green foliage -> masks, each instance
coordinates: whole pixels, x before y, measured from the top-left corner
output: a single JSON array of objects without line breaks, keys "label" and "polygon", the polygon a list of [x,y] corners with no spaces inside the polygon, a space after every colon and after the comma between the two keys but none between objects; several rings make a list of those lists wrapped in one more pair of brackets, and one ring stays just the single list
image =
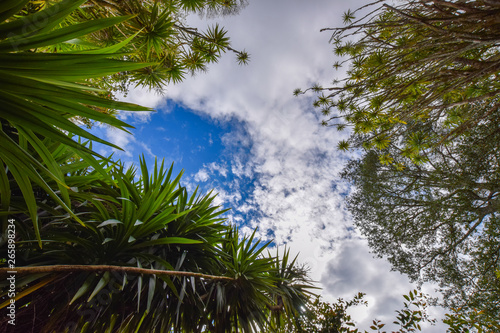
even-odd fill
[{"label": "green foliage", "polygon": [[355,328],[355,324],[350,314],[346,313],[348,309],[354,306],[363,305],[367,305],[367,302],[363,300],[364,294],[359,292],[352,300],[347,301],[341,298],[334,303],[322,302],[318,297],[308,308],[305,318],[302,318],[299,322],[299,331],[315,333],[338,332],[353,333],[359,330]]},{"label": "green foliage", "polygon": [[339,150],[360,149],[362,156],[359,160],[350,162],[342,175],[355,185],[347,204],[357,226],[367,238],[374,252],[389,259],[395,269],[407,274],[414,280],[437,282],[445,296],[443,305],[460,309],[465,317],[472,318],[475,310],[489,320],[500,322],[499,303],[499,282],[495,274],[498,269],[500,171],[498,167],[499,145],[499,79],[500,62],[498,24],[499,5],[489,1],[405,1],[394,4],[380,0],[344,14],[344,27],[323,30],[333,31],[331,42],[336,56],[345,58],[335,60],[334,67],[349,66],[346,77],[329,87],[314,86],[304,91],[296,90],[296,96],[311,90],[318,95],[313,105],[322,108],[323,126],[352,127],[351,138],[338,143]]},{"label": "green foliage", "polygon": [[[341,298],[332,303],[322,301],[319,297],[307,306],[307,310],[298,320],[279,330],[268,330],[264,332],[325,333],[338,333],[342,332],[349,333],[368,332],[386,333],[386,324],[375,318],[368,330],[361,331],[348,313],[349,308],[360,305],[369,305],[363,300],[364,294],[360,293],[348,302]],[[396,331],[392,330],[393,333],[423,332],[422,324],[427,323],[434,326],[437,321],[428,316],[429,301],[428,296],[416,290],[414,290],[403,296],[405,300],[402,309],[396,311],[396,320],[392,322],[400,328]],[[466,312],[461,309],[452,309],[452,313],[444,316],[443,322],[447,327],[446,332],[453,333],[478,332],[497,332],[500,327],[498,323],[477,310]]]},{"label": "green foliage", "polygon": [[339,141],[338,145],[338,149],[343,151],[347,151],[349,149],[350,145],[350,143],[349,142],[345,140],[340,140],[342,141]]},{"label": "green foliage", "polygon": [[[363,298],[365,294],[359,293],[351,300],[347,301],[341,298],[334,303],[324,302],[318,297],[315,301],[307,305],[307,310],[297,320],[278,332],[331,333],[358,333],[362,332],[357,326],[349,313],[349,309],[355,306],[363,305],[367,306],[368,304]],[[396,321],[393,322],[401,328],[396,332],[405,333],[421,331],[421,323],[427,323],[434,324],[435,320],[428,317],[427,312],[428,304],[426,295],[425,295],[416,290],[410,291],[408,295],[404,295],[405,300],[403,309],[396,311]],[[374,319],[369,329],[381,333],[386,333],[382,329],[387,325],[378,319]],[[469,322],[465,322],[463,327],[468,327]],[[364,333],[369,333],[365,329]]]},{"label": "green foliage", "polygon": [[[382,256],[386,256],[395,269],[409,275],[413,280],[438,282],[444,295],[445,305],[456,308],[460,307],[468,311],[475,308],[498,320],[499,316],[500,282],[496,275],[498,268],[499,224],[499,208],[498,201],[500,178],[498,159],[499,154],[498,113],[493,113],[482,124],[470,129],[468,135],[435,149],[425,151],[419,164],[414,164],[398,153],[407,147],[408,141],[419,141],[421,132],[430,133],[433,128],[415,127],[415,133],[401,139],[398,146],[394,142],[380,152],[373,150],[367,151],[360,160],[349,162],[343,173],[343,177],[354,184],[355,188],[348,198],[348,207],[359,230],[366,236],[373,251]],[[394,158],[390,161],[383,160],[383,157]]]},{"label": "green foliage", "polygon": [[[375,1],[356,10],[346,12],[343,17],[345,27],[322,30],[334,30],[331,39],[336,56],[348,58],[343,61],[336,61],[334,67],[339,68],[346,63],[350,65],[346,78],[330,87],[311,86],[311,90],[319,94],[318,100],[328,100],[321,104],[326,106],[324,123],[331,123],[341,118],[352,127],[355,134],[368,134],[363,141],[374,141],[382,135],[388,140],[397,142],[403,134],[414,132],[413,124],[423,122],[438,124],[447,131],[436,133],[425,133],[416,144],[409,143],[412,152],[409,157],[415,163],[421,163],[421,151],[453,140],[484,121],[492,113],[498,111],[498,104],[495,98],[500,90],[498,78],[500,55],[498,49],[499,35],[495,18],[498,14],[498,6],[489,2],[474,1],[460,2],[445,0],[431,6],[426,1],[405,1],[394,5],[384,4],[355,21],[358,11],[385,1]],[[440,135],[437,139],[429,134]],[[350,145],[354,149],[360,145]],[[296,94],[304,93],[297,90]],[[356,137],[350,140],[356,142]]]},{"label": "green foliage", "polygon": [[351,300],[347,301],[341,298],[334,303],[323,302],[319,296],[313,301],[307,304],[305,309],[294,321],[290,321],[281,327],[269,327],[266,332],[284,332],[331,333],[337,333],[341,332],[350,333],[359,332],[351,317],[346,311],[351,307],[361,305],[367,305],[367,302],[363,300],[364,294],[360,293]]},{"label": "green foliage", "polygon": [[[32,182],[45,191],[72,215],[69,205],[69,187],[65,185],[57,166],[38,136],[66,144],[95,168],[100,168],[94,157],[103,158],[72,139],[71,134],[119,148],[93,135],[78,125],[79,120],[88,125],[96,121],[124,130],[131,127],[111,115],[117,111],[153,111],[148,108],[112,100],[112,90],[126,91],[130,82],[157,89],[171,81],[178,82],[184,78],[186,73],[205,69],[205,64],[216,61],[221,53],[231,49],[225,30],[216,25],[204,34],[181,24],[181,15],[185,10],[198,11],[208,6],[213,10],[238,4],[219,1],[198,1],[186,7],[184,2],[110,1],[62,1],[40,2],[19,0],[6,3],[0,9],[0,68],[2,85],[0,116],[2,125],[0,158],[4,167],[1,172],[14,174],[22,192],[41,247],[36,210],[38,205],[33,195]],[[3,183],[2,210],[7,211],[9,206],[9,184]],[[47,178],[57,182],[57,191],[46,185]],[[247,54],[234,50],[242,63],[248,59]],[[6,217],[2,215],[2,231],[6,226]],[[34,159],[33,154],[43,156],[41,162]],[[20,15],[14,16],[21,9]]]},{"label": "green foliage", "polygon": [[[426,296],[416,290],[408,292],[408,295],[403,295],[406,301],[404,304],[404,308],[396,311],[397,314],[396,319],[393,323],[400,326],[400,332],[413,332],[422,330],[420,324],[422,322],[430,321],[432,324],[436,320],[429,319],[426,314],[427,304]],[[380,330],[380,325],[376,328]]]},{"label": "green foliage", "polygon": [[[140,328],[150,332],[162,332],[166,330],[199,332],[204,326],[213,332],[231,332],[235,326],[248,333],[267,324],[268,311],[279,298],[285,306],[274,310],[286,316],[297,312],[308,299],[309,283],[305,271],[296,269],[294,260],[289,263],[288,252],[281,258],[262,255],[268,244],[262,244],[253,235],[241,237],[236,229],[226,225],[220,215],[225,212],[212,204],[215,195],[188,195],[186,189],[180,185],[180,175],[173,177],[171,170],[156,162],[151,173],[142,158],[139,170],[108,162],[101,167],[106,170],[108,178],[89,168],[85,161],[73,158],[60,166],[65,171],[65,181],[75,189],[71,196],[72,212],[81,218],[82,224],[76,222],[50,199],[38,210],[43,247],[37,250],[34,227],[23,222],[24,212],[10,214],[16,221],[16,242],[17,266],[78,265],[111,265],[119,267],[135,267],[167,271],[201,273],[214,277],[135,275],[120,271],[63,273],[18,275],[17,319],[19,328],[26,324],[26,331],[34,327],[40,330],[54,331],[80,331],[85,327],[95,332],[112,331],[129,332]],[[61,156],[74,156],[67,148],[59,143],[53,153],[65,151]],[[2,307],[8,304],[7,292],[1,296]],[[39,201],[45,194],[34,191]],[[12,201],[17,202],[18,198],[14,194]]]},{"label": "green foliage", "polygon": [[[130,126],[109,115],[110,110],[148,111],[143,107],[114,101],[108,90],[125,91],[129,82],[157,89],[205,69],[227,51],[236,52],[239,64],[248,62],[248,54],[231,49],[226,31],[217,24],[203,32],[183,25],[183,14],[194,11],[204,15],[227,14],[244,5],[244,1],[118,1],[13,1],[0,4],[0,213],[3,236],[7,227],[7,216],[16,220],[16,266],[29,269],[48,267],[50,273],[18,274],[16,303],[18,328],[23,331],[100,332],[220,332],[270,330],[275,331],[358,332],[346,309],[363,303],[361,293],[351,301],[340,300],[331,305],[318,300],[309,304],[311,284],[304,269],[285,251],[282,257],[263,254],[267,246],[253,235],[243,236],[220,216],[225,211],[213,206],[214,195],[189,194],[163,162],[148,170],[143,157],[137,170],[96,154],[87,139],[111,145],[75,124],[76,120],[97,121],[125,130]],[[497,137],[498,120],[495,95],[496,74],[483,68],[467,82],[437,75],[451,87],[439,90],[438,83],[400,71],[386,78],[383,70],[396,60],[379,50],[371,54],[368,39],[405,49],[396,54],[417,70],[437,49],[419,46],[418,52],[407,52],[412,46],[423,42],[430,30],[419,30],[407,22],[397,28],[387,27],[384,22],[396,20],[393,8],[384,12],[362,42],[341,42],[341,35],[334,38],[337,54],[350,56],[354,65],[342,89],[313,87],[314,92],[335,91],[334,95],[321,95],[315,103],[327,117],[336,106],[347,122],[334,125],[340,129],[351,124],[356,134],[354,144],[377,148],[382,155],[368,153],[362,163],[346,173],[361,187],[364,195],[377,197],[378,202],[364,202],[355,195],[350,201],[359,205],[356,217],[378,217],[363,227],[374,234],[370,241],[401,270],[416,276],[423,268],[426,279],[440,282],[450,305],[464,305],[445,320],[455,332],[496,328],[499,282],[497,256],[499,239]],[[488,41],[478,48],[470,47],[451,60],[452,70],[468,73],[484,63],[496,65],[497,58]],[[396,318],[402,332],[420,330],[419,323],[426,320],[422,296],[412,291]],[[404,85],[398,98],[381,90]],[[449,116],[436,127],[436,112],[449,112]],[[408,165],[395,151],[423,166]],[[1,309],[9,303],[7,292],[1,294]],[[343,17],[348,24],[355,24],[352,11]],[[375,319],[372,329],[380,331],[385,325]],[[72,271],[57,272],[54,267],[63,264]],[[4,238],[0,239],[2,258],[7,250]],[[98,268],[91,272],[77,269],[81,265]],[[417,113],[412,105],[418,102],[423,106]],[[339,148],[348,149],[350,142],[341,142]],[[394,188],[394,182],[385,184],[385,179],[399,179]],[[372,140],[363,140],[365,135],[375,134]],[[464,281],[465,271],[473,280]],[[131,274],[131,268],[145,270]],[[403,252],[393,244],[404,245]],[[371,82],[365,90],[362,82]]]},{"label": "green foliage", "polygon": [[307,279],[307,270],[305,266],[299,267],[296,262],[298,257],[291,259],[289,250],[285,250],[281,257],[277,251],[273,264],[272,276],[277,282],[275,286],[277,291],[272,294],[272,305],[268,307],[270,311],[268,316],[267,329],[273,329],[278,331],[288,327],[297,321],[304,312],[304,310],[310,303],[310,296],[316,296],[309,290],[316,288],[311,285],[311,281]]},{"label": "green foliage", "polygon": [[95,33],[61,44],[50,45],[46,51],[76,50],[115,45],[129,38],[133,37],[121,50],[127,55],[121,55],[129,61],[141,63],[150,63],[150,65],[138,70],[125,70],[114,76],[106,76],[93,81],[107,90],[126,93],[129,85],[143,86],[161,92],[167,84],[180,82],[189,74],[206,71],[209,64],[217,62],[222,53],[229,51],[236,53],[238,64],[246,64],[249,60],[249,55],[244,51],[237,51],[231,47],[226,30],[216,24],[203,31],[187,26],[183,17],[191,13],[205,13],[209,16],[224,15],[235,13],[246,5],[245,1],[207,0],[181,1],[145,1],[141,0],[119,1],[100,0],[87,3],[71,14],[60,24],[72,26],[77,23],[90,21],[96,18],[129,17],[126,22],[114,25]]},{"label": "green foliage", "polygon": [[[150,109],[122,102],[116,102],[97,96],[100,90],[87,85],[85,79],[143,67],[148,64],[132,63],[108,58],[118,51],[116,47],[100,49],[100,52],[88,52],[47,54],[28,51],[63,41],[69,40],[97,31],[124,21],[126,17],[109,18],[91,21],[68,27],[57,27],[63,19],[84,1],[63,1],[36,13],[16,18],[7,16],[27,1],[14,1],[2,7],[0,14],[4,19],[0,26],[0,71],[2,92],[0,94],[1,147],[0,152],[2,180],[7,179],[7,174],[13,175],[24,197],[26,207],[35,229],[36,237],[41,245],[37,213],[38,204],[33,194],[33,183],[47,193],[71,214],[69,198],[70,188],[64,183],[63,176],[44,139],[63,143],[87,159],[88,163],[94,167],[100,167],[92,155],[100,156],[71,138],[72,134],[113,146],[76,125],[72,120],[76,117],[82,117],[111,125],[123,130],[130,126],[109,115],[98,112],[93,108],[102,108],[141,111]],[[2,186],[1,208],[3,212],[9,211],[9,194],[12,190],[5,180]],[[2,215],[2,235],[6,227],[6,216]],[[58,182],[54,189],[47,185],[48,180]],[[80,219],[73,214],[73,218]],[[1,238],[0,243],[6,240]]]},{"label": "green foliage", "polygon": [[446,318],[442,321],[449,326],[448,332],[453,333],[463,333],[472,331],[477,332],[496,332],[500,330],[500,326],[499,322],[492,318],[490,318],[481,311],[476,310],[478,309],[473,309],[467,312],[462,310],[460,307],[456,309],[452,309],[452,314],[445,314]]}]

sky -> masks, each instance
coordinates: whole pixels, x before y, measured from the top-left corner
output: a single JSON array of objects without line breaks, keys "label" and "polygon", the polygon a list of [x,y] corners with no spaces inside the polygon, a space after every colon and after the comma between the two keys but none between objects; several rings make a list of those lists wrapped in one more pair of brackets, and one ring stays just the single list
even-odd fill
[{"label": "sky", "polygon": [[[183,184],[193,191],[198,184],[203,191],[213,190],[219,194],[215,203],[231,209],[225,216],[247,233],[256,228],[259,236],[281,248],[286,245],[294,253],[299,253],[299,261],[308,266],[324,300],[333,301],[340,297],[350,299],[359,292],[365,292],[369,306],[356,308],[352,313],[360,328],[367,329],[375,317],[389,325],[395,318],[395,311],[402,308],[405,294],[416,287],[404,276],[392,270],[387,260],[374,257],[362,236],[356,231],[344,204],[345,196],[353,189],[339,177],[339,173],[352,156],[335,149],[339,140],[347,138],[348,133],[321,126],[321,115],[312,106],[314,95],[293,97],[293,89],[307,88],[316,82],[325,85],[343,75],[331,67],[336,60],[329,42],[330,32],[319,32],[321,28],[342,26],[342,12],[357,8],[368,1],[316,0],[274,0],[270,1],[250,0],[249,5],[236,16],[206,20],[194,16],[186,18],[191,26],[202,28],[217,21],[226,28],[234,49],[244,49],[250,53],[250,63],[240,67],[233,54],[227,53],[205,73],[190,77],[179,84],[167,86],[161,95],[139,89],[131,90],[124,100],[156,108],[156,113],[123,113],[119,116],[135,127],[131,135],[108,127],[96,127],[94,132],[123,148],[123,152],[115,151],[115,156],[128,164],[137,163],[140,153],[151,163],[157,158],[169,164],[174,162],[176,173],[184,169]],[[425,327],[424,332],[443,332],[443,327]],[[431,309],[431,316],[441,316],[441,309]],[[424,286],[424,292],[433,292],[433,286]]]}]

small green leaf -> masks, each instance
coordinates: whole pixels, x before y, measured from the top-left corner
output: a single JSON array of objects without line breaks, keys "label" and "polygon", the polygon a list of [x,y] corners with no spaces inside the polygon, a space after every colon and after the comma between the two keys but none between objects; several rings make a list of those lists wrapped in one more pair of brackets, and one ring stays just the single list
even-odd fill
[{"label": "small green leaf", "polygon": [[107,286],[111,278],[111,276],[109,272],[105,272],[102,277],[97,284],[92,293],[89,297],[87,301],[91,301],[94,296],[98,293],[106,286]]},{"label": "small green leaf", "polygon": [[103,227],[109,225],[113,225],[122,224],[124,223],[120,221],[115,219],[108,219],[97,226],[99,229],[99,227]]},{"label": "small green leaf", "polygon": [[181,237],[164,237],[166,238],[162,238],[155,240],[143,242],[133,246],[133,248],[139,248],[153,246],[157,245],[176,244],[199,244],[203,243],[203,242],[199,240],[195,240]]},{"label": "small green leaf", "polygon": [[86,279],[82,285],[75,294],[69,304],[71,305],[71,304],[83,295],[88,291],[90,287],[93,283],[96,277],[94,274],[90,274]]},{"label": "small green leaf", "polygon": [[389,165],[393,163],[393,158],[388,154],[384,154],[380,156],[379,155],[379,160],[381,164],[385,165]]},{"label": "small green leaf", "polygon": [[103,242],[101,243],[104,244],[106,243],[115,240],[112,238],[105,238]]},{"label": "small green leaf", "polygon": [[156,278],[155,276],[151,276],[149,280],[148,292],[147,307],[146,311],[149,311],[151,306],[152,301],[155,294],[156,282]]},{"label": "small green leaf", "polygon": [[344,11],[343,18],[343,22],[344,24],[348,24],[352,22],[352,21],[355,17],[352,11],[350,9],[345,12]]},{"label": "small green leaf", "polygon": [[337,144],[337,148],[342,151],[346,151],[349,150],[350,146],[350,144],[349,142],[345,140],[342,140]]}]

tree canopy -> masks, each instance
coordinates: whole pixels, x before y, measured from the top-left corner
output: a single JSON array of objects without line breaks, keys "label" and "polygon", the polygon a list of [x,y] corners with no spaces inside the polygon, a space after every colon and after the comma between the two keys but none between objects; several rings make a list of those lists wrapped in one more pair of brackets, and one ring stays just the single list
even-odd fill
[{"label": "tree canopy", "polygon": [[446,305],[454,307],[466,307],[488,309],[498,316],[498,301],[500,294],[500,281],[494,273],[499,269],[500,229],[498,197],[500,193],[500,173],[498,159],[500,155],[500,132],[491,130],[491,123],[499,126],[498,115],[493,114],[488,125],[476,126],[467,137],[455,140],[453,144],[443,145],[426,154],[426,161],[416,165],[398,154],[398,147],[392,144],[381,153],[394,155],[393,164],[380,163],[379,151],[370,150],[361,159],[349,162],[342,175],[355,186],[348,199],[348,207],[353,216],[355,224],[368,240],[371,248],[380,256],[387,257],[395,269],[407,274],[414,280],[439,282],[445,297]]},{"label": "tree canopy", "polygon": [[[210,26],[204,31],[187,25],[185,18],[189,14],[196,13],[212,17],[234,14],[246,6],[247,1],[207,0],[186,1],[182,0],[164,0],[160,1],[138,0],[114,1],[93,0],[81,2],[79,7],[71,13],[60,23],[63,27],[102,18],[119,17],[128,17],[125,21],[77,38],[50,45],[44,49],[48,52],[56,52],[72,50],[84,50],[90,48],[111,46],[127,41],[121,48],[119,58],[125,58],[129,61],[150,64],[137,70],[120,72],[111,76],[101,78],[95,82],[105,89],[125,93],[130,85],[141,86],[161,92],[167,84],[180,82],[189,74],[207,71],[209,63],[216,63],[222,54],[228,51],[235,53],[239,64],[248,63],[249,55],[244,51],[239,51],[231,47],[230,40],[225,29],[217,24]],[[48,2],[33,1],[26,11],[31,14],[46,8]],[[58,4],[59,0],[50,2]]]},{"label": "tree canopy", "polygon": [[[498,109],[499,77],[500,55],[498,47],[500,42],[499,26],[500,2],[493,1],[407,0],[391,5],[382,0],[374,2],[355,11],[348,11],[344,16],[345,27],[322,29],[333,30],[331,40],[336,56],[348,58],[334,62],[334,69],[349,65],[346,77],[330,87],[315,86],[310,88],[320,94],[314,105],[326,116],[323,124],[340,128],[352,127],[353,133],[365,135],[364,145],[384,149],[391,140],[396,140],[404,133],[412,130],[420,123],[440,124],[443,129],[438,141],[426,135],[417,142],[407,141],[402,151],[417,163],[421,160],[420,152],[441,143],[449,141],[484,121]],[[340,149],[347,149],[353,142],[344,141],[339,144]],[[372,6],[380,6],[367,14],[365,12]],[[299,88],[295,93],[303,93]]]}]

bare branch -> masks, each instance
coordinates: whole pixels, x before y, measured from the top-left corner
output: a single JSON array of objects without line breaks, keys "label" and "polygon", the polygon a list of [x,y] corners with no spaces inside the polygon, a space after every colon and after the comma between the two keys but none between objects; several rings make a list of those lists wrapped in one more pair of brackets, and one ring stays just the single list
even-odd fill
[{"label": "bare branch", "polygon": [[84,272],[121,272],[133,274],[142,274],[151,275],[168,276],[191,277],[215,280],[219,280],[234,281],[234,278],[223,276],[217,276],[199,273],[180,271],[171,271],[124,266],[102,265],[54,265],[50,266],[33,266],[17,267],[14,269],[4,268],[0,268],[0,277],[7,276],[8,273],[14,271],[18,274],[28,274],[51,273],[61,273]]}]

